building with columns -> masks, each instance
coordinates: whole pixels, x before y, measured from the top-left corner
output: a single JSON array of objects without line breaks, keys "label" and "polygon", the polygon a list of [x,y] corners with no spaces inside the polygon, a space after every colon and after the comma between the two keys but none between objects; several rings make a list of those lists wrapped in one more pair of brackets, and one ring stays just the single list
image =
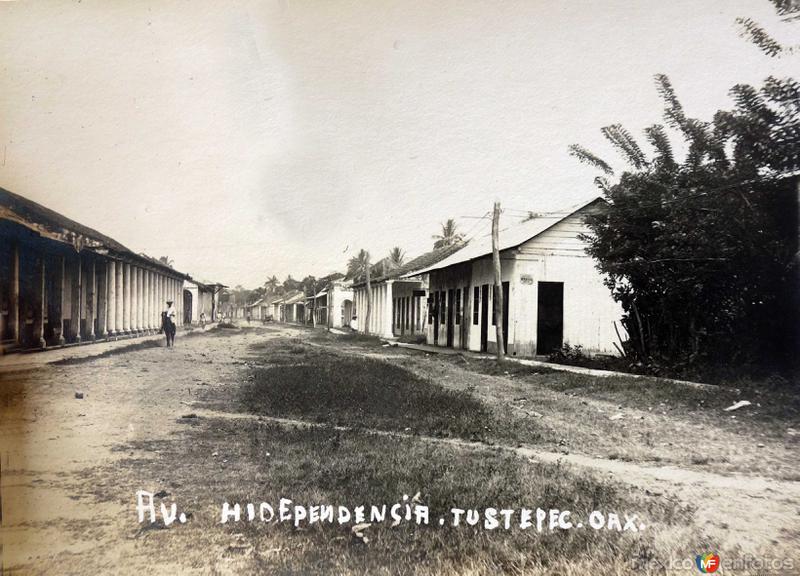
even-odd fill
[{"label": "building with columns", "polygon": [[363,278],[353,281],[352,286],[352,308],[356,329],[360,332],[386,338],[420,336],[424,336],[426,332],[425,318],[427,314],[427,285],[428,279],[426,275],[415,276],[415,271],[420,271],[446,258],[459,249],[461,245],[453,245],[437,249],[422,255],[398,267],[387,270],[385,266],[373,266],[375,277],[371,279],[371,303],[369,325],[365,325],[368,297],[366,283]]},{"label": "building with columns", "polygon": [[47,347],[156,333],[160,328],[162,311],[167,300],[174,300],[178,313],[178,325],[183,324],[184,304],[184,283],[189,277],[148,256],[135,253],[111,238],[21,196],[0,188],[0,340],[4,351]]}]

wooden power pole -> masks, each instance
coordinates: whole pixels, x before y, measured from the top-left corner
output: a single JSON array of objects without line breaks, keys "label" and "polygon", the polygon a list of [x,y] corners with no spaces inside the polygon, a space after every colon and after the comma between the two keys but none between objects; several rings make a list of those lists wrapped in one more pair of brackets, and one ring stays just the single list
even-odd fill
[{"label": "wooden power pole", "polygon": [[494,310],[496,330],[497,350],[497,357],[499,361],[503,360],[505,356],[503,325],[502,321],[503,317],[504,301],[502,287],[501,264],[499,250],[499,226],[500,206],[500,202],[495,202],[494,206],[492,224],[492,245],[494,276]]}]

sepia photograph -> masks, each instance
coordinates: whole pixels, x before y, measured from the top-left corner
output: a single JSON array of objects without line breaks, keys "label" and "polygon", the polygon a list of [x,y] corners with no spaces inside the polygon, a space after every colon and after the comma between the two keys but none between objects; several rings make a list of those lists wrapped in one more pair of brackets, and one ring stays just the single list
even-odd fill
[{"label": "sepia photograph", "polygon": [[800,575],[800,0],[441,0],[0,0],[0,575],[543,576]]}]

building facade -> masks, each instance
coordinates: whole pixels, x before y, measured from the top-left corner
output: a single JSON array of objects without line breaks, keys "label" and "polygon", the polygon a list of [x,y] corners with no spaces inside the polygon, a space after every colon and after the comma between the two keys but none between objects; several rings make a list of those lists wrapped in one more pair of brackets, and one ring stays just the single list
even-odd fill
[{"label": "building facade", "polygon": [[386,338],[419,336],[425,334],[425,324],[423,320],[427,314],[427,277],[422,270],[448,257],[459,249],[459,244],[438,249],[424,254],[397,268],[380,275],[370,282],[372,299],[368,324],[366,320],[368,297],[366,283],[363,279],[352,283],[353,296],[354,322],[357,331]]},{"label": "building facade", "polygon": [[133,252],[114,240],[38,204],[0,188],[0,337],[4,351],[45,347],[153,333],[160,329],[162,312],[168,299],[174,301],[179,325],[184,322],[184,296],[183,283],[188,277],[155,259]]},{"label": "building facade", "polygon": [[327,327],[340,329],[350,327],[352,320],[354,309],[353,301],[354,299],[354,292],[344,280],[340,279],[331,282],[327,289]]},{"label": "building facade", "polygon": [[202,314],[207,322],[216,322],[219,310],[219,293],[226,286],[216,283],[206,283],[191,279],[186,279],[183,283],[183,289],[184,293],[183,304],[184,308],[183,321],[184,325],[195,325],[199,323]]},{"label": "building facade", "polygon": [[423,271],[429,275],[429,288],[426,339],[428,344],[476,351],[495,352],[497,348],[496,323],[501,322],[508,355],[527,357],[548,354],[567,343],[581,346],[589,353],[616,353],[615,343],[620,345],[615,327],[621,332],[622,309],[613,299],[592,259],[585,251],[586,245],[579,235],[590,232],[584,222],[586,215],[597,208],[602,200],[597,199],[553,217],[536,218],[503,231],[500,237],[501,274],[504,306],[501,319],[494,313],[495,295],[491,240],[470,244],[450,257]]},{"label": "building facade", "polygon": [[305,294],[301,291],[293,291],[285,296],[280,303],[281,317],[282,322],[305,324]]}]

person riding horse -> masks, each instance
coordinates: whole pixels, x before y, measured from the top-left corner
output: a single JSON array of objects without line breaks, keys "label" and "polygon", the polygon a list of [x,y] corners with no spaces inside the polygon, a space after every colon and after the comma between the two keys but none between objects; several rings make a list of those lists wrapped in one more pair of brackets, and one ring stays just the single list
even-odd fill
[{"label": "person riding horse", "polygon": [[162,312],[162,328],[166,336],[167,343],[167,347],[174,346],[174,340],[177,328],[176,325],[176,311],[173,305],[173,300],[167,300],[167,309]]}]

